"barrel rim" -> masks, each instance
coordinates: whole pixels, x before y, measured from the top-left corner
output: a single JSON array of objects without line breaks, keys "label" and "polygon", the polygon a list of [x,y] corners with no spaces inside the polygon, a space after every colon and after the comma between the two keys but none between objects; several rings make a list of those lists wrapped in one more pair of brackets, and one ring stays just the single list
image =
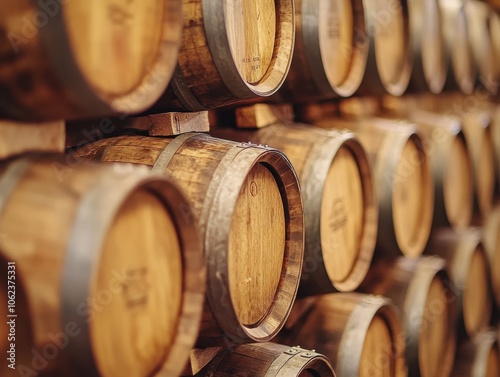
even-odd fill
[{"label": "barrel rim", "polygon": [[472,375],[476,376],[487,376],[487,369],[488,365],[487,362],[489,355],[492,350],[496,349],[498,355],[497,357],[500,362],[500,341],[494,331],[487,330],[483,330],[474,337],[473,342],[476,346],[476,356],[473,363],[472,368]]},{"label": "barrel rim", "polygon": [[[78,314],[78,309],[87,299],[95,276],[97,264],[105,237],[121,206],[134,191],[144,189],[154,193],[166,204],[172,196],[179,207],[167,206],[169,212],[175,223],[183,253],[182,258],[184,274],[183,279],[183,296],[176,333],[168,354],[158,367],[162,370],[180,373],[183,367],[179,360],[179,355],[185,355],[186,360],[197,337],[203,311],[205,269],[202,262],[201,248],[194,223],[185,220],[181,205],[189,206],[183,195],[175,185],[162,176],[140,174],[121,176],[117,174],[107,176],[83,196],[78,208],[67,245],[61,282],[61,326],[73,322],[82,330],[77,341],[70,342],[65,352],[73,363],[93,376],[99,375],[97,363],[92,353],[90,325],[90,318]],[[95,218],[92,206],[106,202],[106,212]],[[89,250],[94,250],[95,255],[90,255]],[[196,258],[188,258],[194,254]],[[183,220],[183,226],[178,225]]]},{"label": "barrel rim", "polygon": [[[207,253],[208,277],[207,299],[213,313],[226,313],[224,318],[214,315],[216,321],[223,333],[231,340],[238,343],[250,340],[261,341],[270,340],[280,331],[289,315],[298,289],[302,268],[304,248],[304,224],[302,200],[297,176],[289,160],[280,152],[274,149],[248,144],[236,144],[248,146],[235,155],[231,163],[232,171],[226,171],[220,181],[214,199],[207,213],[207,218],[215,218],[217,213],[225,213],[232,214],[240,192],[233,187],[241,187],[249,171],[258,163],[263,164],[273,175],[280,190],[285,212],[286,234],[284,259],[288,263],[283,265],[281,276],[288,279],[281,279],[272,305],[265,316],[258,323],[251,325],[245,325],[239,320],[233,307],[227,303],[231,301],[229,289],[229,275],[227,258],[230,226],[233,216],[223,216],[222,222],[214,223],[207,222],[207,228],[205,234],[205,249]],[[229,180],[232,184],[223,184]]]},{"label": "barrel rim", "polygon": [[[358,302],[347,320],[343,334],[339,344],[339,351],[337,355],[337,369],[340,374],[344,376],[358,376],[361,363],[361,358],[364,348],[359,346],[363,344],[369,327],[376,316],[380,315],[387,327],[393,342],[391,346],[395,357],[394,362],[394,368],[395,376],[406,376],[406,371],[407,367],[404,355],[405,346],[404,341],[403,330],[399,321],[396,308],[390,299],[382,296],[366,294],[368,295],[360,295],[360,301]],[[349,358],[342,357],[345,352]],[[344,362],[347,358],[349,362]]]},{"label": "barrel rim", "polygon": [[[154,64],[148,68],[147,73],[139,84],[130,92],[115,98],[105,96],[93,87],[80,69],[71,45],[63,10],[57,12],[46,26],[40,29],[40,38],[56,77],[63,83],[69,92],[79,94],[72,97],[78,100],[78,105],[93,114],[122,113],[137,113],[145,110],[154,104],[165,91],[172,75],[176,65],[182,30],[182,5],[180,0],[162,0],[170,4],[164,4],[162,25],[163,25],[161,38],[158,42],[158,52]],[[177,34],[177,43],[173,43],[169,37],[169,33],[166,26],[171,27],[174,21]],[[171,11],[177,11],[177,17],[171,17]],[[39,9],[41,3],[37,2],[35,7]],[[45,12],[44,8],[39,10]]]},{"label": "barrel rim", "polygon": [[277,92],[283,84],[290,69],[291,65],[295,41],[295,4],[293,0],[276,0],[277,9],[277,27],[273,57],[265,76],[255,84],[250,84],[242,78],[235,64],[231,51],[226,23],[220,21],[221,9],[225,9],[223,0],[201,0],[203,19],[207,41],[214,64],[223,82],[233,95],[241,99],[250,99],[256,96],[267,97]]}]

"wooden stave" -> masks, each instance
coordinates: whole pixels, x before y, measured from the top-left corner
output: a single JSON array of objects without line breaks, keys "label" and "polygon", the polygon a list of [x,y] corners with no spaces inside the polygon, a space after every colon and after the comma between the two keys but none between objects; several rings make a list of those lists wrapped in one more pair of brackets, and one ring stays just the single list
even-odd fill
[{"label": "wooden stave", "polygon": [[[464,309],[464,291],[468,284],[467,282],[468,272],[467,267],[471,265],[472,258],[477,248],[487,260],[487,255],[481,240],[481,230],[472,228],[458,232],[445,229],[441,229],[435,233],[433,235],[426,250],[428,254],[435,254],[446,260],[448,266],[449,274],[456,288],[458,308],[457,316],[459,328],[459,331],[464,332],[470,337],[472,337],[490,322],[492,309],[491,302],[491,291],[486,292],[487,298],[487,305],[484,311],[481,323],[475,328],[470,328],[465,324]],[[489,270],[484,277],[486,281],[486,285],[489,289],[490,277]]]},{"label": "wooden stave", "polygon": [[[260,144],[272,146],[284,152],[291,160],[299,177],[304,204],[305,226],[305,260],[312,260],[315,265],[314,271],[309,271],[304,263],[299,290],[299,296],[316,295],[322,293],[330,293],[335,291],[348,292],[356,289],[365,277],[374,253],[377,224],[376,217],[377,213],[370,162],[361,145],[353,133],[324,130],[301,124],[290,124],[285,122],[254,131],[249,131],[225,129],[217,129],[212,132],[213,135],[239,141],[249,141]],[[364,218],[363,244],[350,276],[343,281],[333,281],[325,268],[321,254],[321,240],[319,218],[325,181],[330,167],[341,148],[348,148],[350,152],[354,154],[363,182],[363,195],[366,207]],[[301,148],[297,156],[290,155],[291,148]],[[292,136],[302,138],[301,144],[295,144]],[[298,156],[303,158],[299,165]]]},{"label": "wooden stave", "polygon": [[[62,354],[48,364],[48,373],[62,373],[66,375],[79,375],[83,371],[90,376],[101,376],[91,349],[90,318],[87,311],[83,316],[79,307],[86,302],[90,288],[87,284],[90,280],[93,264],[87,257],[90,246],[101,246],[107,230],[124,201],[136,190],[145,189],[162,197],[176,225],[183,251],[183,267],[185,274],[183,278],[183,301],[177,326],[177,332],[173,340],[169,354],[165,356],[163,363],[157,367],[156,373],[177,374],[183,369],[179,367],[179,359],[188,359],[190,350],[196,339],[202,312],[205,287],[205,268],[202,262],[201,248],[196,228],[184,219],[181,209],[172,203],[187,206],[186,200],[177,187],[164,178],[147,174],[141,169],[133,170],[118,166],[102,167],[86,162],[80,162],[77,166],[77,176],[90,175],[91,179],[86,184],[83,195],[79,198],[74,222],[68,229],[63,266],[61,273],[61,305],[60,309],[61,329],[66,334],[68,324],[73,324],[83,331],[75,337],[76,342],[69,342],[67,347],[61,348]],[[23,177],[40,164],[51,163],[54,170],[61,166],[73,174],[76,168],[67,166],[68,160],[59,155],[47,154],[32,154],[13,161],[2,174],[2,183],[6,189],[1,197],[0,210],[4,208],[9,197],[17,185],[22,183]],[[93,216],[92,206],[104,203],[109,207],[97,217]],[[25,348],[26,353],[32,345],[36,351],[42,348],[31,338]],[[66,178],[56,173],[53,178],[62,184]],[[25,366],[32,362],[29,354]],[[30,320],[27,327],[36,326]],[[28,297],[30,290],[22,289]],[[86,236],[85,242],[81,242],[81,236]],[[79,193],[67,192],[73,196]],[[34,332],[29,334],[30,338],[34,336]],[[26,299],[28,307],[30,299]]]},{"label": "wooden stave", "polygon": [[[0,93],[0,113],[2,117],[20,120],[35,121],[86,118],[122,113],[137,113],[151,106],[163,93],[174,70],[181,33],[179,18],[182,12],[181,0],[164,0],[164,10],[163,27],[158,56],[153,67],[148,68],[148,73],[134,90],[114,99],[106,99],[86,80],[73,53],[67,33],[67,24],[63,16],[64,11],[56,11],[45,26],[37,29],[39,35],[33,38],[26,53],[32,56],[35,63],[32,67],[36,74],[48,82],[41,86],[42,92],[34,105],[29,104],[21,105],[12,94]],[[35,5],[28,1],[24,1],[27,12],[24,19],[29,18],[32,13],[48,16],[47,10],[40,4]],[[57,44],[53,41],[56,35]],[[23,94],[20,100],[27,95]]]},{"label": "wooden stave", "polygon": [[[380,260],[371,268],[366,280],[361,287],[361,292],[376,294],[381,294],[389,298],[400,311],[401,321],[404,325],[406,346],[405,355],[408,366],[408,377],[422,377],[419,362],[420,327],[426,321],[421,310],[426,301],[426,292],[430,287],[432,280],[438,276],[450,294],[447,304],[449,311],[453,316],[455,312],[456,302],[455,288],[452,281],[448,277],[445,260],[435,256],[424,256],[417,259],[401,258]],[[443,359],[441,375],[448,376],[453,366],[454,354],[456,344],[455,331],[456,317],[449,317],[449,321],[446,354]],[[406,295],[408,290],[410,294]]]},{"label": "wooden stave", "polygon": [[[406,363],[404,357],[404,338],[397,310],[390,300],[384,297],[368,295],[359,293],[335,293],[316,297],[312,299],[305,299],[298,302],[293,314],[294,318],[289,323],[278,339],[281,343],[290,344],[300,344],[305,348],[314,346],[316,350],[331,359],[336,366],[336,371],[339,377],[359,375],[362,357],[363,345],[368,328],[375,317],[379,317],[384,320],[393,338],[394,343],[391,347],[392,354],[391,359],[395,360],[394,376],[407,376]],[[331,320],[335,327],[327,329],[323,327],[315,334],[308,325],[314,327],[314,320],[318,315]]]},{"label": "wooden stave", "polygon": [[496,349],[498,355],[496,359],[500,359],[499,342],[497,335],[492,331],[487,329],[482,331],[474,337],[474,339],[468,341],[459,346],[457,353],[456,364],[453,370],[453,376],[460,377],[471,376],[469,377],[491,376],[487,374],[489,354]]},{"label": "wooden stave", "polygon": [[[441,9],[439,5],[439,0],[418,0],[418,1],[408,1],[411,42],[413,53],[413,68],[409,86],[410,90],[419,92],[423,91],[430,92],[437,94],[441,93],[444,87],[448,71],[447,61],[448,57],[446,51],[442,50],[436,60],[431,64],[432,68],[429,71],[429,66],[426,66],[424,58],[426,47],[424,43],[425,39],[424,34],[430,30],[438,29],[438,35],[433,37],[444,47],[444,37],[441,24]],[[432,71],[436,68],[438,72]],[[431,25],[426,23],[431,21]],[[438,19],[433,20],[434,16]]]},{"label": "wooden stave", "polygon": [[[224,168],[219,172],[208,171],[218,180],[210,182],[204,193],[209,198],[211,189],[217,191],[218,200],[213,197],[214,202],[210,204],[188,195],[193,212],[189,214],[198,224],[199,231],[202,236],[206,257],[208,281],[207,298],[197,346],[202,347],[223,345],[253,341],[268,341],[280,330],[289,314],[296,295],[300,278],[303,258],[303,211],[297,176],[290,162],[282,153],[274,149],[249,143],[238,143],[210,137],[204,134],[188,133],[173,139],[154,139],[163,148],[157,157],[150,157],[146,164],[159,174],[166,174],[183,189],[187,188],[174,177],[176,168],[171,162],[180,147],[191,148],[194,152],[198,148],[204,148],[214,143],[221,145],[226,151],[234,154],[224,162],[229,166],[236,167],[235,161],[239,157],[240,168],[235,170],[237,174],[229,179]],[[236,200],[237,193],[226,192],[230,188],[238,186],[237,181],[241,183],[249,170],[257,163],[262,163],[273,169],[275,178],[281,182],[282,198],[286,197],[287,223],[286,259],[289,263],[282,275],[289,279],[280,282],[280,289],[275,297],[275,302],[268,312],[267,317],[254,326],[244,326],[238,319],[233,307],[227,303],[231,301],[228,293],[227,270],[227,253],[221,245],[228,244],[223,231],[229,228],[229,224],[215,223],[210,222],[213,211],[231,214]],[[145,141],[153,141],[153,138],[128,136],[99,141],[87,148],[83,148],[77,152],[77,156],[109,162],[106,155],[110,149],[119,145],[120,141],[140,145]],[[218,187],[229,180],[231,183],[223,195]],[[217,245],[218,250],[212,250],[211,243]],[[231,216],[227,215],[224,220],[230,223]],[[185,147],[190,141],[194,145]],[[134,163],[130,156],[128,162]],[[216,164],[215,169],[220,169]]]},{"label": "wooden stave", "polygon": [[[360,43],[366,35],[366,24],[362,0],[352,0],[354,26],[353,45],[354,49],[349,73],[341,85],[336,85],[328,79],[326,68],[322,62],[319,31],[319,22],[318,17],[321,0],[295,0],[296,6],[296,38],[293,59],[288,76],[278,93],[278,99],[293,102],[308,102],[339,97],[347,97],[353,95],[360,86],[366,64],[368,53],[368,43]],[[314,18],[316,23],[307,22]]]},{"label": "wooden stave", "polygon": [[[277,0],[278,12],[279,37],[275,39],[280,41],[279,49],[275,48],[275,55],[271,63],[271,67],[263,80],[266,85],[254,86],[244,81],[238,71],[231,55],[229,43],[224,22],[219,21],[223,10],[223,0],[210,1],[204,0],[194,0],[194,15],[185,10],[184,15],[184,38],[180,49],[178,65],[169,86],[162,97],[151,108],[148,112],[182,111],[203,111],[233,104],[239,101],[254,99],[258,97],[267,97],[275,93],[282,85],[290,68],[295,40],[295,23],[294,0]],[[186,46],[191,39],[202,38],[204,42],[199,44],[194,50],[197,56],[195,60],[206,62],[194,68],[185,65],[194,64],[193,59],[189,59],[189,52]],[[206,91],[202,92],[202,87],[195,82],[201,79],[205,82]],[[203,28],[202,34],[191,32],[191,28]],[[189,71],[200,72],[188,78]],[[274,84],[266,83],[274,80]]]},{"label": "wooden stave", "polygon": [[[309,370],[314,376],[323,377],[335,377],[335,373],[328,359],[324,356],[315,352],[302,349],[298,347],[290,347],[274,343],[258,343],[254,344],[240,345],[232,349],[220,352],[217,356],[206,368],[196,375],[198,377],[211,377],[233,375],[237,375],[241,377],[276,377],[301,376]],[[242,365],[238,368],[238,355],[242,355],[247,363]],[[248,358],[253,358],[257,361],[251,366],[248,363]],[[232,358],[235,358],[233,367],[231,363]]]},{"label": "wooden stave", "polygon": [[375,54],[375,37],[374,32],[370,26],[377,23],[375,14],[380,11],[389,11],[386,9],[376,9],[371,1],[367,0],[363,0],[363,7],[365,10],[365,18],[368,41],[364,42],[369,44],[368,58],[364,77],[360,86],[357,92],[360,95],[377,95],[388,94],[396,96],[400,96],[404,94],[408,88],[410,81],[413,59],[411,50],[409,46],[410,39],[408,5],[408,0],[396,0],[401,4],[403,13],[404,20],[406,52],[405,54],[405,62],[400,76],[398,82],[392,84],[388,83],[384,84],[377,68],[377,60]]},{"label": "wooden stave", "polygon": [[[475,85],[477,74],[476,68],[473,62],[472,49],[468,36],[468,29],[467,20],[465,12],[465,8],[461,1],[449,2],[440,1],[444,32],[445,39],[447,47],[449,60],[448,63],[449,68],[447,80],[445,86],[445,90],[459,90],[466,94],[472,94]],[[463,52],[467,61],[466,73],[459,72],[457,59],[453,56],[457,48],[464,48]],[[462,40],[456,42],[458,31]]]}]

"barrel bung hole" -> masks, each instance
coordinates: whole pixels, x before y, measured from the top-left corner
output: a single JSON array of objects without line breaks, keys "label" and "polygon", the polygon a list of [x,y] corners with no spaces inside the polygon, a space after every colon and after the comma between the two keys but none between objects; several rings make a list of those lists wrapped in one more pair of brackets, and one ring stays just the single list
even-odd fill
[{"label": "barrel bung hole", "polygon": [[170,348],[171,339],[175,337],[182,303],[183,281],[182,271],[183,267],[181,248],[175,224],[162,200],[152,192],[143,189],[135,192],[127,199],[118,212],[104,242],[99,263],[91,287],[90,300],[95,318],[90,322],[91,341],[97,365],[102,375],[108,377],[123,375],[136,377],[150,375],[161,365]]},{"label": "barrel bung hole", "polygon": [[467,330],[473,333],[478,330],[484,325],[487,325],[487,319],[491,310],[491,295],[488,278],[489,276],[487,255],[482,245],[479,245],[474,252],[470,261],[463,294],[463,313],[465,326]]},{"label": "barrel bung hole", "polygon": [[111,98],[124,95],[132,91],[144,81],[146,74],[143,67],[152,67],[157,59],[164,27],[165,1],[161,0],[117,0],[113,2],[97,0],[69,1],[64,4],[63,10],[69,37],[75,58],[89,84],[94,87],[104,96]]},{"label": "barrel bung hole", "polygon": [[285,213],[281,192],[273,175],[266,165],[257,162],[252,168],[248,174],[240,190],[231,222],[229,241],[228,262],[230,294],[236,314],[240,322],[246,326],[255,325],[265,318],[274,302],[274,298],[279,288],[285,255]]},{"label": "barrel bung hole", "polygon": [[325,265],[328,274],[333,283],[345,281],[351,273],[359,256],[364,225],[364,206],[363,183],[359,167],[354,155],[348,147],[342,147],[335,157],[327,175],[323,191],[320,220],[321,243]]},{"label": "barrel bung hole", "polygon": [[226,0],[224,3],[224,15],[231,54],[241,77],[249,84],[256,85],[265,77],[269,69],[274,55],[276,35],[277,15],[276,3],[275,0]]}]

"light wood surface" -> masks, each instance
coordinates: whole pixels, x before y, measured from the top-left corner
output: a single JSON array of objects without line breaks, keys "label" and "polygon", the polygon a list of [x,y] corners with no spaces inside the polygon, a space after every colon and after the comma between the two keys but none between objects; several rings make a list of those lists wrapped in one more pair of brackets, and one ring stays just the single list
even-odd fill
[{"label": "light wood surface", "polygon": [[[90,297],[97,299],[102,297],[117,271],[127,271],[128,280],[122,283],[123,294],[110,300],[91,324],[91,336],[97,364],[102,375],[111,377],[119,375],[144,376],[151,375],[162,364],[172,345],[170,340],[175,337],[183,299],[182,252],[173,220],[164,209],[164,205],[160,199],[151,193],[138,192],[131,195],[120,210],[107,235],[101,254],[101,262],[90,292]],[[152,282],[161,282],[165,277],[169,277],[161,284],[151,287]]]},{"label": "light wood surface", "polygon": [[155,102],[165,90],[174,70],[181,37],[181,0],[116,1],[108,4],[97,1],[35,4],[27,0],[17,1],[15,6],[5,5],[0,6],[0,24],[10,38],[6,38],[2,45],[3,64],[0,70],[0,80],[3,89],[0,93],[0,115],[5,118],[28,120],[49,120],[87,118],[120,113],[136,113],[145,110]]},{"label": "light wood surface", "polygon": [[405,63],[406,56],[406,52],[409,47],[406,43],[405,36],[405,19],[402,5],[400,1],[383,2],[379,1],[376,15],[382,15],[386,19],[375,18],[375,51],[377,63],[377,68],[381,78],[382,82],[390,83],[398,81]]},{"label": "light wood surface", "polygon": [[453,314],[448,311],[450,309],[443,303],[447,303],[446,288],[440,278],[435,277],[431,282],[423,309],[423,315],[424,321],[421,327],[420,341],[418,347],[419,363],[421,367],[421,375],[427,377],[437,377],[441,375],[441,365],[442,351],[446,349],[448,340],[446,334],[448,326],[447,322]]},{"label": "light wood surface", "polygon": [[494,299],[498,306],[500,303],[500,207],[496,206],[488,218],[483,229],[483,243],[488,256],[488,259],[491,272],[491,283]]},{"label": "light wood surface", "polygon": [[243,100],[269,96],[275,93],[282,84],[288,72],[293,54],[295,17],[293,0],[240,0],[234,1],[182,0],[184,6],[183,17],[184,31],[178,61],[178,69],[168,89],[150,111],[163,112],[178,110],[199,111],[216,108]]},{"label": "light wood surface", "polygon": [[473,179],[472,170],[470,164],[470,159],[464,138],[456,137],[453,142],[450,150],[445,173],[443,180],[443,190],[444,202],[446,209],[448,219],[455,227],[459,229],[469,225],[472,214],[473,200],[470,199],[473,197],[473,187],[472,183]]},{"label": "light wood surface", "polygon": [[224,16],[226,25],[228,32],[228,37],[231,53],[241,77],[250,84],[256,84],[261,80],[267,72],[274,54],[275,43],[278,19],[276,13],[276,6],[274,0],[237,0],[237,1],[224,1]]},{"label": "light wood surface", "polygon": [[177,138],[155,138],[136,136],[127,136],[101,140],[78,151],[78,156],[108,162],[124,162],[152,167],[155,172],[167,175],[180,186],[190,201],[192,212],[185,213],[188,219],[196,222],[202,236],[208,271],[207,301],[197,345],[203,347],[225,344],[229,341],[267,340],[273,337],[284,324],[295,298],[299,282],[304,250],[303,211],[299,192],[298,181],[289,161],[280,153],[270,148],[218,139],[202,134],[183,134]]},{"label": "light wood surface", "polygon": [[455,287],[448,277],[445,268],[446,264],[444,260],[437,257],[422,257],[418,259],[401,258],[394,260],[379,260],[370,270],[366,280],[362,284],[360,291],[383,295],[391,299],[400,311],[400,320],[404,325],[406,348],[405,352],[408,369],[408,376],[436,377],[449,375],[453,366],[456,341],[456,318],[455,307],[457,298],[455,294]]},{"label": "light wood surface", "polygon": [[328,131],[301,124],[281,122],[269,127],[253,131],[244,130],[218,129],[212,131],[213,135],[233,140],[249,141],[274,147],[284,152],[292,163],[301,181],[305,211],[306,238],[305,263],[299,295],[316,295],[320,293],[328,293],[334,290],[343,291],[352,291],[360,284],[366,273],[373,255],[376,230],[376,208],[373,177],[367,155],[354,135],[348,132]]},{"label": "light wood surface", "polygon": [[230,292],[237,316],[244,325],[251,326],[256,324],[264,318],[272,304],[281,279],[281,275],[283,268],[285,245],[285,213],[279,188],[270,171],[260,164],[256,164],[250,171],[246,177],[237,200],[235,211],[232,216],[229,242],[228,261]]},{"label": "light wood surface", "polygon": [[375,376],[406,376],[406,364],[404,360],[404,342],[403,331],[395,309],[389,300],[381,297],[354,293],[340,293],[325,295],[318,297],[299,300],[296,305],[285,328],[277,340],[286,344],[299,344],[304,347],[314,346],[317,351],[330,358],[335,366],[338,377],[358,376],[362,377]]},{"label": "light wood surface", "polygon": [[336,376],[330,361],[324,356],[315,352],[296,347],[291,347],[273,343],[260,343],[254,344],[239,345],[228,351],[223,351],[209,364],[208,368],[195,376],[201,377],[223,377],[227,376],[248,377],[278,377],[282,376],[297,377],[334,377]]},{"label": "light wood surface", "polygon": [[[205,280],[202,252],[195,225],[184,222],[182,213],[178,206],[190,208],[179,190],[165,179],[145,175],[145,170],[111,166],[99,166],[83,161],[69,169],[64,156],[45,155],[34,158],[26,157],[1,165],[3,191],[8,195],[0,211],[0,233],[10,235],[2,241],[2,257],[16,263],[19,286],[19,314],[26,323],[19,327],[21,335],[29,335],[28,340],[19,336],[19,360],[30,366],[32,349],[42,352],[54,342],[54,336],[60,336],[57,356],[48,362],[47,374],[75,376],[80,374],[112,376],[122,373],[139,377],[157,373],[176,374],[180,372],[196,339],[201,318]],[[9,194],[6,184],[12,184],[13,189]],[[24,328],[31,329],[32,334],[24,334]],[[17,178],[14,174],[17,168],[21,173]],[[23,304],[23,298],[27,301],[28,309]]]},{"label": "light wood surface", "polygon": [[321,208],[320,231],[322,235],[323,258],[328,274],[336,281],[343,281],[349,277],[355,264],[358,260],[363,231],[364,217],[363,184],[356,158],[347,148],[340,148],[334,160],[331,165],[325,180]]}]

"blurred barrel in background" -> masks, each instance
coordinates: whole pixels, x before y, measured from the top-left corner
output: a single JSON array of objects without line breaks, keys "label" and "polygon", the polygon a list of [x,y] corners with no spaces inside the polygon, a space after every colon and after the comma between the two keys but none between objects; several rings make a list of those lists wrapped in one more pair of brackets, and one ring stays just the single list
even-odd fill
[{"label": "blurred barrel in background", "polygon": [[392,261],[381,260],[370,269],[368,276],[362,286],[362,291],[387,296],[398,307],[402,314],[401,321],[404,325],[406,350],[405,352],[409,376],[434,377],[449,376],[453,365],[456,341],[455,334],[456,326],[456,300],[455,289],[447,274],[445,261],[436,257],[423,257],[419,259],[400,258]]},{"label": "blurred barrel in background", "polygon": [[200,111],[205,109],[223,106],[242,100],[271,95],[280,88],[287,75],[293,55],[295,25],[294,0],[245,0],[233,2],[218,0],[183,0],[184,6],[183,20],[184,30],[177,69],[168,89],[161,99],[154,105],[151,111],[162,112],[174,110]]},{"label": "blurred barrel in background", "polygon": [[298,301],[282,334],[278,339],[282,342],[288,344],[298,344],[306,348],[313,346],[316,351],[323,354],[332,360],[338,377],[359,376],[359,377],[380,376],[394,377],[407,375],[406,363],[404,357],[405,344],[403,331],[396,310],[388,299],[380,297],[355,293],[343,293],[326,295],[316,298]]},{"label": "blurred barrel in background", "polygon": [[362,146],[352,133],[323,130],[315,127],[297,124],[278,124],[253,131],[225,129],[216,129],[212,134],[234,140],[244,140],[277,148],[287,155],[294,167],[299,178],[304,202],[305,224],[305,259],[300,290],[300,295],[326,293],[334,291],[351,291],[357,288],[363,280],[370,265],[375,247],[377,228],[377,210],[374,183],[368,158]]},{"label": "blurred barrel in background", "polygon": [[364,43],[369,44],[369,50],[366,71],[358,93],[362,95],[375,95],[385,93],[397,96],[403,95],[408,87],[411,75],[413,58],[413,50],[411,45],[410,26],[407,0],[374,1],[370,0],[363,0],[367,35]]},{"label": "blurred barrel in background", "polygon": [[440,0],[439,4],[441,8],[442,22],[449,62],[448,76],[445,89],[458,90],[466,94],[471,94],[475,86],[477,74],[476,65],[469,35],[469,27],[464,4],[462,0],[450,0],[444,1]]},{"label": "blurred barrel in background", "polygon": [[338,1],[322,0],[295,0],[296,18],[296,41],[292,64],[289,74],[279,94],[281,99],[296,102],[309,102],[321,99],[333,98],[338,96],[345,97],[354,94],[359,87],[364,76],[368,52],[369,44],[366,39],[367,35],[365,13],[362,0],[342,0]]},{"label": "blurred barrel in background", "polygon": [[458,301],[459,324],[470,338],[490,323],[492,309],[491,300],[492,302],[490,283],[490,269],[488,257],[481,241],[481,233],[479,229],[470,229],[457,232],[447,229],[442,229],[434,233],[427,247],[427,253],[438,255],[447,261],[450,276],[456,288]]},{"label": "blurred barrel in background", "polygon": [[492,212],[485,223],[483,230],[483,243],[488,256],[489,265],[491,270],[491,282],[494,298],[498,308],[500,308],[500,207],[497,206]]},{"label": "blurred barrel in background", "polygon": [[335,377],[332,365],[326,357],[313,351],[309,351],[298,347],[290,347],[273,343],[261,343],[259,344],[252,344],[240,345],[228,350],[222,351],[206,368],[196,375],[198,377],[223,377],[228,376],[253,377]]},{"label": "blurred barrel in background", "polygon": [[439,5],[439,0],[412,0],[408,2],[411,47],[414,60],[410,84],[410,89],[414,91],[429,91],[436,94],[441,92],[445,84],[448,70],[447,53],[442,20],[441,9]]},{"label": "blurred barrel in background", "polygon": [[56,1],[52,2],[21,0],[14,3],[4,2],[0,5],[0,24],[1,28],[0,55],[2,62],[0,66],[0,117],[27,120],[51,120],[93,117],[121,113],[135,113],[145,110],[155,102],[165,90],[174,70],[181,38],[182,0],[117,1],[112,4],[95,1]]},{"label": "blurred barrel in background", "polygon": [[460,346],[457,353],[456,364],[453,370],[453,377],[495,377],[500,375],[500,350],[498,336],[494,331],[487,331],[485,330],[477,335],[471,340],[465,343]]},{"label": "blurred barrel in background", "polygon": [[186,222],[180,207],[190,207],[176,186],[168,181],[128,168],[129,173],[120,173],[120,167],[99,166],[83,161],[69,168],[64,157],[51,155],[33,155],[2,163],[0,167],[0,233],[9,235],[2,242],[2,260],[15,263],[19,297],[18,328],[27,338],[16,338],[18,364],[33,368],[45,362],[45,372],[72,376],[81,374],[109,376],[129,374],[143,377],[159,370],[169,375],[179,373],[196,339],[201,318],[205,285],[205,270],[202,251],[194,223]]},{"label": "blurred barrel in background", "polygon": [[297,177],[288,159],[281,153],[273,149],[245,143],[239,143],[213,138],[205,134],[190,133],[174,138],[155,138],[136,136],[126,136],[102,140],[79,150],[78,156],[100,161],[132,163],[151,167],[154,172],[166,174],[184,190],[192,206],[192,212],[185,212],[190,221],[197,221],[203,241],[208,271],[208,283],[207,297],[210,310],[205,312],[198,342],[199,346],[219,345],[225,338],[237,342],[253,340],[266,341],[274,337],[284,324],[294,301],[300,279],[304,247],[303,210]]},{"label": "blurred barrel in background", "polygon": [[361,120],[327,119],[315,122],[315,125],[326,128],[349,129],[360,139],[361,143],[371,158],[373,164],[375,181],[378,199],[379,217],[377,244],[378,252],[388,255],[403,255],[415,257],[421,254],[429,237],[432,224],[434,199],[434,192],[433,181],[429,161],[424,149],[422,141],[414,124],[375,117]]}]

